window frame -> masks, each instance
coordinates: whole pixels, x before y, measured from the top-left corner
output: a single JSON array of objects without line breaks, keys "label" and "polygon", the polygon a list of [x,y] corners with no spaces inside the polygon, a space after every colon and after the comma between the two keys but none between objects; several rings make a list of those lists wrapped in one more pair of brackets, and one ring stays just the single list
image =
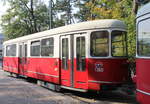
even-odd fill
[{"label": "window frame", "polygon": [[[110,30],[106,29],[108,30],[103,29],[105,30],[97,30],[90,32],[90,42],[89,51],[90,57],[95,58],[106,58],[110,57]],[[92,33],[94,33],[95,32],[107,32],[108,34],[107,46],[108,45],[107,47],[108,51],[107,56],[93,56],[91,52],[92,46],[92,41],[91,43],[92,39]]]},{"label": "window frame", "polygon": [[[69,44],[70,42],[69,42],[70,40],[69,40],[71,38],[65,37],[61,39],[61,47],[63,47],[63,45],[66,45],[65,48],[61,49],[61,60],[63,61],[61,62],[61,67],[62,67],[62,69],[64,69],[64,70],[69,70],[69,64],[68,64],[68,61],[70,56],[70,50],[69,50],[69,46],[70,44]],[[66,58],[65,61],[63,60],[64,59],[64,56],[67,56],[65,57]],[[63,53],[63,52],[67,52],[67,53]],[[64,40],[64,43],[63,40]],[[66,44],[66,43],[68,43]],[[63,50],[63,49],[65,49]],[[67,47],[67,48],[66,48]],[[67,61],[66,61],[67,60]]]},{"label": "window frame", "polygon": [[6,57],[10,57],[8,50],[7,52],[8,49],[7,48],[11,46],[10,45],[6,45],[6,53]]},{"label": "window frame", "polygon": [[[111,53],[111,56],[114,57],[127,57],[128,55],[128,51],[127,38],[127,32],[123,30],[119,30],[115,29],[117,30],[112,30],[110,34],[111,34],[111,41],[110,39],[111,43],[111,46],[110,44],[111,48],[111,52],[110,50]],[[113,44],[112,39],[112,35],[113,37],[112,32],[114,31],[118,31],[126,33],[125,34],[125,47],[126,55],[124,56],[113,56],[113,50],[112,47],[113,49],[112,44]],[[121,40],[120,40],[118,41],[123,41]]]},{"label": "window frame", "polygon": [[[34,40],[30,42],[30,57],[41,57],[41,40],[39,38],[39,40]],[[31,52],[32,50],[32,45],[33,47],[32,43],[34,42],[38,42],[39,41],[40,45],[39,43],[40,47],[39,48],[40,53],[39,51],[39,56],[35,55],[37,56],[33,56]],[[37,46],[38,46],[39,45],[37,45]]]},{"label": "window frame", "polygon": [[[54,48],[55,42],[55,38],[53,37],[48,37],[46,38],[42,38],[40,42],[41,46],[40,44],[40,51],[41,49],[40,53],[41,57],[54,57],[55,51],[54,53],[55,46]],[[48,56],[42,55],[42,42],[43,40],[47,40],[48,39],[52,39],[53,41],[53,45],[49,45],[46,47],[53,46],[53,54],[50,56]],[[46,46],[46,45],[45,44],[45,46]]]},{"label": "window frame", "polygon": [[[5,53],[6,51],[5,56],[8,57],[17,57],[17,44],[10,44],[12,45],[6,45],[5,48]],[[15,52],[15,55],[12,55],[12,53],[9,53],[7,56],[7,47],[10,46],[10,50],[13,50],[11,49],[13,45],[15,45],[15,51],[11,51],[11,52]]]},{"label": "window frame", "polygon": [[140,58],[144,58],[149,59],[150,57],[150,56],[138,54],[142,52],[139,52],[139,46],[140,48],[139,39],[139,27],[140,23],[144,22],[145,21],[150,19],[150,18],[144,18],[146,19],[142,19],[137,22],[137,30],[136,43],[136,57]]},{"label": "window frame", "polygon": [[[82,36],[82,35],[81,36],[78,36],[76,37],[75,42],[76,44],[75,44],[76,54],[75,55],[76,55],[76,64],[77,64],[77,68],[76,69],[77,71],[84,72],[86,71],[86,36]],[[77,63],[79,63],[78,61],[79,61],[78,58],[77,54],[79,53],[77,52],[79,50],[77,49],[78,43],[77,43],[77,39],[79,39],[81,43],[81,40],[82,40],[82,42],[83,42],[83,40],[84,40],[84,54],[85,56],[84,56],[84,67],[82,66],[82,68],[79,66],[79,64],[77,64]],[[81,52],[81,55],[82,55],[82,52],[81,51],[83,51],[83,50],[80,51]],[[83,43],[80,44],[80,45],[83,45]],[[80,63],[80,65],[83,65],[83,63],[82,64]],[[80,48],[83,48],[82,46]],[[84,39],[82,40],[82,38]],[[80,56],[83,57],[83,56]],[[82,59],[82,58],[81,58]],[[83,60],[82,61],[83,61]]]}]

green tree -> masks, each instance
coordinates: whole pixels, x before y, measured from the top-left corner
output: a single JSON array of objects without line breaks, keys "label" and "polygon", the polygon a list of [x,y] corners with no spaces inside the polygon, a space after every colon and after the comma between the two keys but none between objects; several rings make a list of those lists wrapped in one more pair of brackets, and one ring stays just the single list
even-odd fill
[{"label": "green tree", "polygon": [[67,24],[71,24],[74,23],[74,15],[73,11],[74,5],[77,0],[56,0],[56,1],[54,8],[55,12],[56,10],[57,16],[58,14],[60,18],[58,19],[61,21],[65,21],[63,23]]},{"label": "green tree", "polygon": [[75,7],[79,9],[77,12],[77,13],[74,14],[75,18],[79,20],[80,22],[85,21],[87,21],[89,17],[90,19],[91,15],[90,8],[92,7],[88,7],[87,4],[88,2],[89,4],[90,0],[78,0],[75,5]]},{"label": "green tree", "polygon": [[[26,35],[42,31],[49,29],[49,21],[50,23],[49,16],[49,9],[43,0],[3,0],[4,3],[9,3],[10,7],[5,15],[2,16],[2,23],[1,25],[4,33],[8,39],[10,39]],[[52,1],[52,17],[52,28],[54,28],[65,25],[66,24],[70,24],[72,23],[74,19],[72,11],[74,5],[73,3],[77,0],[56,0],[56,2],[53,2],[53,0]]]},{"label": "green tree", "polygon": [[22,36],[33,33],[41,31],[48,29],[48,11],[46,6],[42,1],[34,0],[8,0],[7,2],[9,3],[10,7],[7,11],[7,13],[6,14],[2,16],[2,23],[1,25],[4,33],[8,39],[16,38],[17,37]]},{"label": "green tree", "polygon": [[77,18],[81,21],[93,20],[98,19],[118,19],[123,21],[127,24],[128,36],[128,44],[129,56],[135,56],[135,43],[136,45],[135,36],[135,15],[137,12],[138,5],[137,4],[135,1],[135,0],[103,0],[81,0],[81,3],[77,5],[81,6],[80,7],[80,11],[76,14],[79,18]]}]

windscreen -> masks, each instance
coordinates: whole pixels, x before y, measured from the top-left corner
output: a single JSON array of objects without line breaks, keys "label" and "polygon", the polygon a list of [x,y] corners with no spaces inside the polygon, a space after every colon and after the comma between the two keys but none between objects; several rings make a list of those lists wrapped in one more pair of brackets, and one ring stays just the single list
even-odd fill
[{"label": "windscreen", "polygon": [[127,56],[127,45],[126,36],[126,32],[122,31],[114,30],[113,32],[112,30],[111,37],[111,43],[112,41],[111,46],[112,44],[111,48],[112,52],[111,50],[112,53],[112,56],[117,57],[123,56]]},{"label": "windscreen", "polygon": [[96,32],[92,32],[91,35],[91,46],[90,53],[91,51],[91,56],[96,57],[107,57],[109,54],[109,32],[107,31],[94,31]]},{"label": "windscreen", "polygon": [[141,21],[138,23],[137,32],[138,30],[137,35],[137,52],[138,56],[150,57],[150,27],[149,29],[150,25],[150,19],[146,19],[146,20]]}]

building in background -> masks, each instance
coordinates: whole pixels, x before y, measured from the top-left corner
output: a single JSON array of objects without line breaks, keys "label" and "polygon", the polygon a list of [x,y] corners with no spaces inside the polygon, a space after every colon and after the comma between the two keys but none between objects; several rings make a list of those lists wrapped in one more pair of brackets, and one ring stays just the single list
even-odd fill
[{"label": "building in background", "polygon": [[2,60],[2,54],[3,46],[4,36],[1,32],[0,35],[0,60]]}]

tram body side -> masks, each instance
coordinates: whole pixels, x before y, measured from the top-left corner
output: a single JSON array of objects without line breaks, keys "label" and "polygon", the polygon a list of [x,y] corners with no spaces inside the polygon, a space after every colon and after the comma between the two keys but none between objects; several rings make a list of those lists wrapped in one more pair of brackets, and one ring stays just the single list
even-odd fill
[{"label": "tram body side", "polygon": [[149,77],[150,69],[149,71],[150,59],[150,53],[149,55],[150,49],[150,34],[149,30],[150,24],[150,12],[149,14],[150,8],[150,3],[149,3],[145,5],[138,11],[136,23],[137,39],[137,45],[136,62],[136,80],[137,100],[142,104],[150,104],[150,82]]},{"label": "tram body side", "polygon": [[[124,57],[112,57],[111,54],[111,44],[113,44],[111,38],[111,32],[117,30],[117,34],[121,31],[125,31],[125,29],[114,28],[106,29],[97,29],[93,30],[93,29],[78,31],[71,33],[60,34],[52,35],[47,35],[50,34],[49,30],[43,38],[43,36],[31,39],[25,39],[14,41],[4,43],[4,49],[5,47],[4,53],[3,70],[7,71],[7,72],[29,77],[37,79],[45,83],[47,87],[50,85],[58,85],[59,87],[66,88],[79,91],[84,91],[93,90],[98,91],[107,88],[111,86],[119,85],[126,81],[128,76],[127,63],[126,64],[127,59]],[[105,38],[103,44],[106,44],[107,50],[103,49],[101,50],[109,53],[103,55],[102,53],[103,57],[97,57],[97,53],[96,48],[100,48],[96,46],[94,52],[91,56],[92,51],[91,50],[91,44],[98,44],[96,43],[92,43],[91,35],[93,31],[100,32],[102,31],[107,36],[99,36],[96,38]],[[93,42],[97,41],[95,37],[95,41]],[[106,46],[101,45],[102,47]],[[107,42],[105,43],[105,39]]]}]

